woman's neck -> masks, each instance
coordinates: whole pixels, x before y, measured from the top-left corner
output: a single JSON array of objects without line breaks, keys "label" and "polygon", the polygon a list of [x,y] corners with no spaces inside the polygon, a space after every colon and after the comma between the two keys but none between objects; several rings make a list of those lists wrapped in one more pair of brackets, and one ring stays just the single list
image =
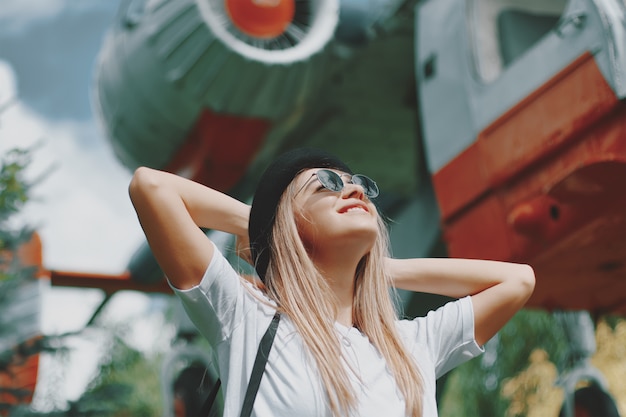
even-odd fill
[{"label": "woman's neck", "polygon": [[353,327],[353,317],[352,312],[354,295],[356,271],[359,260],[351,260],[348,258],[344,257],[341,261],[334,260],[333,262],[323,262],[315,261],[316,265],[328,283],[336,297],[337,306],[337,314],[336,321],[348,327]]}]

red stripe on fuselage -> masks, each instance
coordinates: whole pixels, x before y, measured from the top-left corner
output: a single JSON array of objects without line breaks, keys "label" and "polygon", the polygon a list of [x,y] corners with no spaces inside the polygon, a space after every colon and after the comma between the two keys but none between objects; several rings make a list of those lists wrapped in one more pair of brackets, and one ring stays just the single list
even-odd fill
[{"label": "red stripe on fuselage", "polygon": [[220,191],[226,191],[235,185],[243,176],[262,145],[264,139],[271,126],[270,120],[215,113],[206,108],[201,114],[187,138],[184,144],[166,167],[168,171],[178,173]]}]

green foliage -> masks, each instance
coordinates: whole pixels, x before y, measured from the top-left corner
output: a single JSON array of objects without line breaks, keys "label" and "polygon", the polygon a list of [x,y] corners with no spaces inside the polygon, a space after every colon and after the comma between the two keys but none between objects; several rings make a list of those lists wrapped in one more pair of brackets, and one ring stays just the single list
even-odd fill
[{"label": "green foliage", "polygon": [[560,369],[567,360],[569,346],[563,332],[551,314],[544,311],[522,310],[499,332],[497,343],[490,342],[492,348],[495,344],[496,357],[492,364],[483,355],[468,362],[455,369],[449,377],[440,406],[442,417],[455,416],[505,416],[510,402],[501,396],[502,388],[507,379],[516,375],[528,367],[531,354],[536,348],[547,352],[551,361]]},{"label": "green foliage", "polygon": [[0,293],[6,296],[10,293],[9,288],[13,288],[18,280],[32,277],[32,270],[27,270],[19,267],[19,261],[14,253],[18,246],[30,238],[32,231],[25,227],[15,228],[10,224],[10,220],[27,202],[29,198],[28,194],[30,187],[24,177],[24,172],[31,160],[30,150],[13,149],[1,156],[0,163],[0,285]]},{"label": "green foliage", "polygon": [[133,414],[119,413],[121,406],[128,404],[133,387],[122,383],[111,382],[104,385],[100,385],[84,393],[78,401],[71,403],[69,409],[65,414],[68,416],[99,416],[134,415],[141,416],[147,414]]},{"label": "green foliage", "polygon": [[[0,305],[13,296],[13,292],[22,281],[33,278],[33,268],[22,267],[15,252],[20,244],[30,239],[32,231],[25,227],[15,227],[10,224],[10,219],[25,205],[29,198],[28,194],[29,186],[24,177],[24,172],[31,160],[30,151],[17,149],[13,149],[0,157]],[[13,330],[9,327],[1,326],[0,331],[0,336]],[[6,368],[0,366],[0,370]]]},{"label": "green foliage", "polygon": [[30,187],[23,177],[24,171],[31,161],[31,151],[23,149],[12,149],[2,156],[2,162],[0,170],[0,221],[6,218],[8,215],[16,213],[21,209],[28,200],[28,192]]},{"label": "green foliage", "polygon": [[8,223],[10,217],[20,211],[27,202],[29,198],[28,194],[31,186],[24,178],[24,171],[31,161],[31,154],[29,150],[14,149],[7,152],[0,161],[0,250],[13,249],[26,238],[26,234],[24,230],[12,230]]},{"label": "green foliage", "polygon": [[121,338],[114,336],[109,353],[101,362],[99,372],[86,391],[72,407],[82,407],[83,412],[86,408],[97,410],[95,415],[104,417],[111,416],[122,417],[126,416],[147,417],[161,415],[162,400],[160,396],[159,374],[160,364],[158,358],[151,359],[146,357],[140,352],[127,345]]},{"label": "green foliage", "polygon": [[[34,268],[21,265],[16,252],[20,244],[30,239],[32,231],[25,227],[19,227],[11,223],[12,216],[18,213],[28,201],[30,185],[25,181],[24,172],[31,161],[30,150],[13,149],[0,156],[0,307],[8,305],[15,295],[16,290],[27,280],[32,280],[34,276]],[[14,340],[19,343],[16,347],[0,352],[0,373],[7,373],[12,364],[43,349],[43,344],[20,340]],[[19,325],[14,318],[0,317],[0,338],[12,336]],[[15,398],[19,398],[29,393],[9,386],[3,386],[0,391],[8,393]],[[7,409],[13,408],[8,404],[0,404],[0,408]],[[0,308],[0,313],[4,311]]]}]

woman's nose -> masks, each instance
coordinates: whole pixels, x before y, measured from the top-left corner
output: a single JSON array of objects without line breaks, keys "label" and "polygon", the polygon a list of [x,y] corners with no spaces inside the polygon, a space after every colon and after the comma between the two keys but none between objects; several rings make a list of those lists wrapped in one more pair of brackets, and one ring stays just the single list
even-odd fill
[{"label": "woman's nose", "polygon": [[365,193],[363,187],[359,185],[358,185],[351,182],[344,184],[344,188],[342,194],[343,198],[353,198],[364,199],[365,195]]}]

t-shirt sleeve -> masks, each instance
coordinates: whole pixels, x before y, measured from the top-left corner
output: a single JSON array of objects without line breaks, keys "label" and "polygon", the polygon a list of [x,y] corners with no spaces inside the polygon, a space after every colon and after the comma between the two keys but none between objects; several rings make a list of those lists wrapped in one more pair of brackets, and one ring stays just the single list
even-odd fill
[{"label": "t-shirt sleeve", "polygon": [[435,372],[437,379],[457,366],[479,355],[485,351],[477,344],[474,334],[474,317],[471,297],[468,296],[448,303],[436,310],[428,313],[426,317],[419,317],[414,319],[417,323],[418,341],[425,344],[435,367]]},{"label": "t-shirt sleeve", "polygon": [[229,337],[233,330],[243,319],[247,305],[240,277],[216,246],[214,254],[199,284],[191,288],[184,290],[177,289],[170,284],[174,292],[180,299],[187,314],[198,330],[211,344],[216,344]]}]

